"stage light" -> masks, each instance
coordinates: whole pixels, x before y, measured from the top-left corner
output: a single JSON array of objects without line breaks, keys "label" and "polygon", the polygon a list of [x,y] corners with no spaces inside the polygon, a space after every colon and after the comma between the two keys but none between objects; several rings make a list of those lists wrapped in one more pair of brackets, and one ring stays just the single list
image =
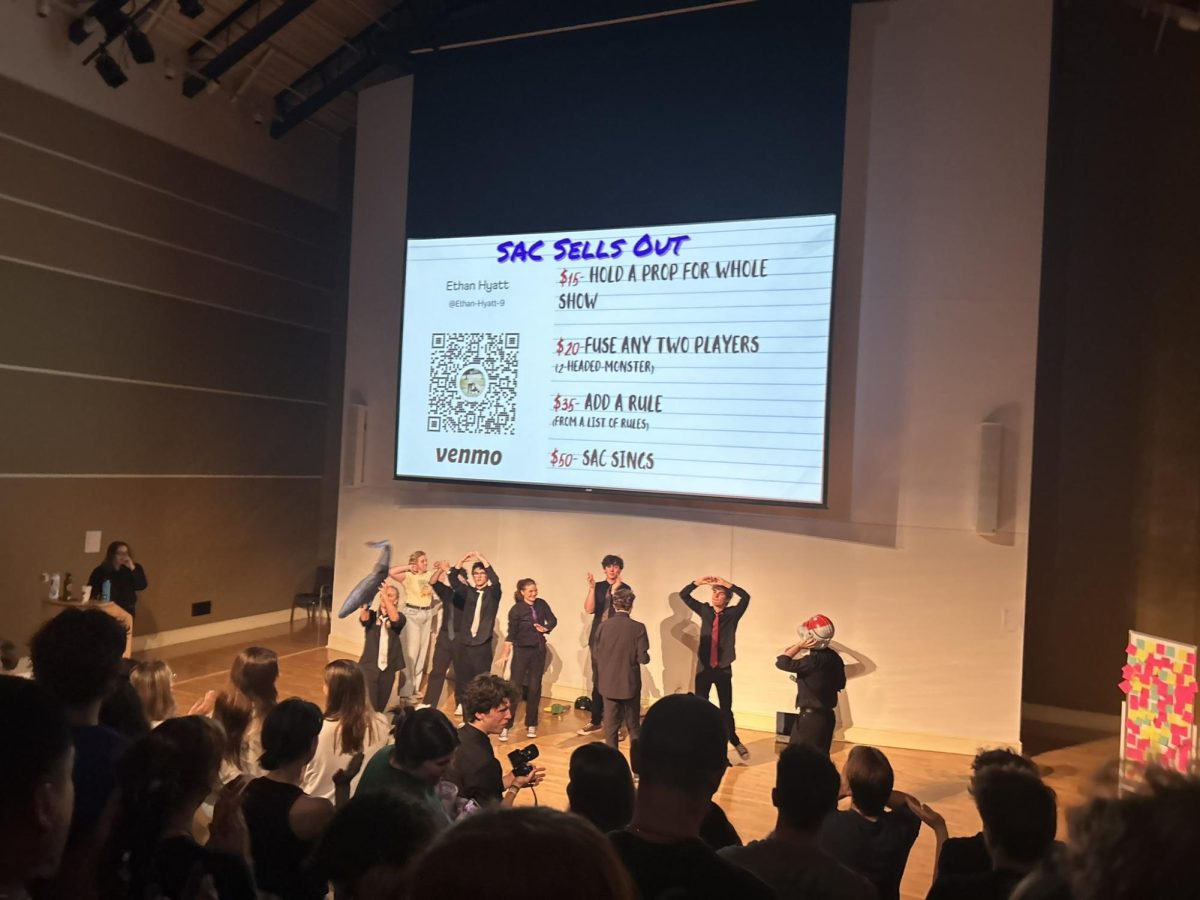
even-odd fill
[{"label": "stage light", "polygon": [[155,51],[147,36],[135,25],[131,25],[125,33],[125,39],[133,59],[138,64],[147,64],[155,61]]},{"label": "stage light", "polygon": [[125,83],[128,79],[122,68],[105,50],[101,49],[96,57],[95,64],[96,70],[107,85],[115,89]]},{"label": "stage light", "polygon": [[72,44],[79,45],[85,42],[92,33],[87,30],[85,20],[82,16],[74,19],[69,23],[68,30],[68,38]]},{"label": "stage light", "polygon": [[199,0],[177,0],[179,9],[182,15],[189,18],[195,18],[201,15],[206,10]]}]

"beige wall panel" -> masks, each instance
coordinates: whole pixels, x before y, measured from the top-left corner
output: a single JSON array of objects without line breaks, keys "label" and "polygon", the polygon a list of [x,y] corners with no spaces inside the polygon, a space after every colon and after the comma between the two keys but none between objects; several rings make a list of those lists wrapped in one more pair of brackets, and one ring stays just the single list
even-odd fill
[{"label": "beige wall panel", "polygon": [[[103,553],[84,554],[84,531],[101,530],[103,547],[112,539],[127,540],[148,574],[149,588],[140,596],[135,633],[143,634],[289,608],[293,593],[311,588],[316,565],[314,554],[320,487],[317,480],[244,479],[240,480],[208,479],[18,480],[0,479],[0,509],[21,513],[0,517],[0,635],[23,644],[42,620],[44,588],[38,574],[44,571],[70,571],[76,584],[83,583]],[[192,602],[212,601],[212,615],[191,618]]]},{"label": "beige wall panel", "polygon": [[187,202],[173,195],[83,166],[0,136],[0,193],[216,256],[322,286],[330,285],[333,250],[328,241],[301,241],[216,211],[224,209],[223,196],[213,196],[205,201],[213,209]]},{"label": "beige wall panel", "polygon": [[224,263],[16,203],[0,200],[0,255],[85,274],[316,327],[327,326],[332,293]]},{"label": "beige wall panel", "polygon": [[0,283],[3,287],[5,328],[0,329],[0,363],[320,401],[326,401],[330,336],[324,333],[14,263],[0,261]]},{"label": "beige wall panel", "polygon": [[325,406],[11,371],[0,371],[0,416],[13,439],[0,440],[0,473],[68,473],[321,475]]},{"label": "beige wall panel", "polygon": [[0,130],[13,136],[195,200],[224,208],[244,217],[308,239],[323,239],[333,230],[333,212],[229,170],[75,106],[12,81],[0,77]]}]

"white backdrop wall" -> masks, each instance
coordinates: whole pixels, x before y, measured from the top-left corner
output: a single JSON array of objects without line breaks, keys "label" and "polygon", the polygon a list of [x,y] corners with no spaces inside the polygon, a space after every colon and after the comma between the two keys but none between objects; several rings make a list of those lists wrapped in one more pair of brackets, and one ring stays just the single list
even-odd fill
[{"label": "white backdrop wall", "polygon": [[[545,688],[556,698],[573,699],[587,684],[585,576],[607,552],[622,554],[638,597],[634,615],[649,626],[652,661],[643,676],[647,699],[689,689],[698,628],[674,592],[696,575],[721,574],[751,591],[753,606],[739,628],[734,710],[742,727],[773,729],[775,711],[791,709],[795,687],[772,663],[806,616],[823,611],[835,620],[848,663],[859,657],[838,713],[846,739],[968,753],[983,744],[1019,741],[1020,684],[1051,20],[1050,0],[904,0],[854,6],[843,214],[835,307],[831,416],[831,498],[828,510],[731,507],[692,501],[632,502],[589,495],[395,482],[391,480],[403,256],[411,80],[390,81],[360,95],[345,401],[368,406],[365,483],[340,492],[335,593],[340,597],[371,568],[375,554],[363,541],[387,536],[402,559],[415,547],[452,560],[476,548],[493,562],[505,586],[504,616],[517,578],[533,577],[559,616]],[[979,422],[1004,425],[999,533],[983,537],[974,530],[979,472]],[[335,622],[330,645],[357,655],[362,633],[354,618]]]}]

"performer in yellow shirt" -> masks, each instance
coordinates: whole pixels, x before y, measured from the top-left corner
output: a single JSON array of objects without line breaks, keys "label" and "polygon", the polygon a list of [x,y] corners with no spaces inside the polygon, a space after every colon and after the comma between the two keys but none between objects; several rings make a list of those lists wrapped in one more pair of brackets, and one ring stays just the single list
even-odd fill
[{"label": "performer in yellow shirt", "polygon": [[399,690],[399,697],[401,701],[411,705],[419,685],[424,678],[435,608],[435,596],[430,584],[429,561],[425,551],[417,550],[410,554],[408,565],[389,568],[389,576],[400,583],[403,593],[404,607],[403,611],[407,623],[400,636],[405,665],[406,680]]}]

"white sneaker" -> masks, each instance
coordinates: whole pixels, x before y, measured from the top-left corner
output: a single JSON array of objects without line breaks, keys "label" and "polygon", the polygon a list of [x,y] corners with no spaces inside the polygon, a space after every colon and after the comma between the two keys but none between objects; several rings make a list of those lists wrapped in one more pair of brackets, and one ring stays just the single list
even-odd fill
[{"label": "white sneaker", "polygon": [[537,737],[537,731],[536,727],[528,727],[527,730],[527,738],[533,739]]},{"label": "white sneaker", "polygon": [[507,742],[509,738],[508,735],[508,728],[503,728],[499,734],[498,739],[501,742]]},{"label": "white sneaker", "polygon": [[455,715],[461,717],[463,714],[463,712],[461,704],[458,704],[455,709]]},{"label": "white sneaker", "polygon": [[414,709],[419,710],[430,708],[429,704],[423,702],[416,705]]}]

